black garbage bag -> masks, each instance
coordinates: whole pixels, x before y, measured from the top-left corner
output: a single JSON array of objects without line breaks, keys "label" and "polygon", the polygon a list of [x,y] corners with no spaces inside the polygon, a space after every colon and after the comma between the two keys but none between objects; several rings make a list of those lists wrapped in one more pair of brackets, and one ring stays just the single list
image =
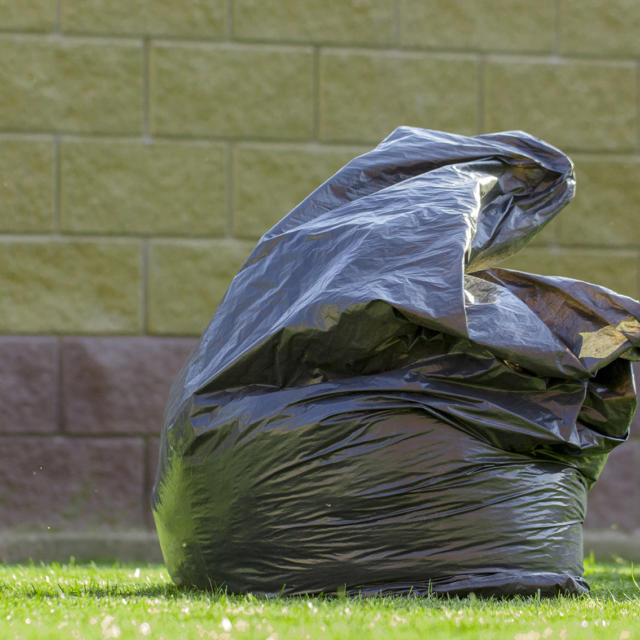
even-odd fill
[{"label": "black garbage bag", "polygon": [[629,360],[640,355],[640,303],[601,287],[562,277],[546,277],[489,267],[521,248],[573,197],[573,165],[560,151],[523,132],[466,137],[405,127],[398,129],[373,150],[351,161],[265,234],[233,280],[204,335],[175,382],[167,406],[152,506],[165,562],[175,583],[200,587],[223,586],[234,592],[298,594],[337,591],[376,593],[476,592],[494,594],[580,592],[588,588],[582,576],[582,528],[587,488],[596,480],[610,450],[625,440],[636,403]]}]

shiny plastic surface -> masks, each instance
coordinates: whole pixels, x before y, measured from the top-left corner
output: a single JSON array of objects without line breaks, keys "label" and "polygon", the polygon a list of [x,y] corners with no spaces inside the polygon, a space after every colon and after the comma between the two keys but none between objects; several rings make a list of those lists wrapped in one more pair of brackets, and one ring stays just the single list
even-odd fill
[{"label": "shiny plastic surface", "polygon": [[175,382],[166,408],[153,510],[166,565],[176,583],[205,587],[223,585],[236,592],[277,593],[355,592],[380,593],[470,592],[494,594],[580,592],[588,588],[582,577],[582,527],[587,489],[597,478],[609,451],[626,439],[636,403],[629,359],[636,359],[640,342],[640,303],[598,286],[565,278],[540,276],[490,267],[521,248],[574,196],[573,163],[558,150],[520,131],[468,137],[401,127],[372,151],[351,161],[265,234],[234,279],[201,340]]}]

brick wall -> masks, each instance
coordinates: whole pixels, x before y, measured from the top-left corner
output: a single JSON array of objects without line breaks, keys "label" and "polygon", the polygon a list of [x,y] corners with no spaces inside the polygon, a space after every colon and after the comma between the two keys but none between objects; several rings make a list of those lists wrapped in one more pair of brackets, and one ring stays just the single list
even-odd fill
[{"label": "brick wall", "polygon": [[[634,0],[304,0],[0,0],[0,359],[2,369],[0,433],[0,531],[23,532],[130,530],[151,528],[148,504],[162,411],[168,385],[211,316],[228,283],[257,238],[312,189],[353,156],[373,146],[400,123],[467,134],[514,128],[526,129],[569,152],[577,165],[578,194],[574,202],[510,266],[538,272],[569,275],[603,284],[640,298],[640,182],[637,177],[640,166],[640,3]],[[640,438],[616,451],[591,499],[589,526],[640,529],[640,505],[633,495],[640,479]]]}]

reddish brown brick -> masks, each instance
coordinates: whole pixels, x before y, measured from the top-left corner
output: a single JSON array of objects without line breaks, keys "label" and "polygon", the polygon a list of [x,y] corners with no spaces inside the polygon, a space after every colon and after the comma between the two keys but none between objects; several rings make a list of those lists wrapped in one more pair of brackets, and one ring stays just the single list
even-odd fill
[{"label": "reddish brown brick", "polygon": [[148,484],[151,490],[155,482],[159,454],[160,442],[160,437],[153,437],[148,439],[147,450],[148,457],[147,460],[148,480]]},{"label": "reddish brown brick", "polygon": [[155,481],[159,455],[160,442],[160,438],[153,437],[147,439],[147,492],[145,496],[145,504],[148,505],[147,515],[148,524],[151,529],[155,526],[153,519],[151,508],[151,499],[152,491]]},{"label": "reddish brown brick", "polygon": [[58,393],[57,366],[57,347],[55,338],[23,337],[6,337],[0,337],[0,361],[2,365],[2,383],[0,387],[0,404],[2,411],[0,418],[0,433],[18,433],[22,434],[52,432],[57,429],[57,397]]},{"label": "reddish brown brick", "polygon": [[0,528],[7,530],[35,532],[41,531],[109,529],[143,527],[144,442],[136,438],[113,438],[23,437],[0,437],[0,449],[2,456],[0,467]]},{"label": "reddish brown brick", "polygon": [[640,528],[640,503],[637,496],[637,489],[640,484],[640,440],[631,440],[622,444],[611,453],[600,477],[588,495],[588,507],[585,528],[592,529],[614,529],[622,531],[632,531]]},{"label": "reddish brown brick", "polygon": [[[631,437],[640,439],[640,407],[636,412],[631,427]],[[633,364],[635,378],[636,392],[640,403],[640,361]]]},{"label": "reddish brown brick", "polygon": [[65,431],[76,433],[156,434],[160,432],[163,411],[171,384],[195,344],[194,339],[135,337],[65,338],[62,347],[63,423]]}]

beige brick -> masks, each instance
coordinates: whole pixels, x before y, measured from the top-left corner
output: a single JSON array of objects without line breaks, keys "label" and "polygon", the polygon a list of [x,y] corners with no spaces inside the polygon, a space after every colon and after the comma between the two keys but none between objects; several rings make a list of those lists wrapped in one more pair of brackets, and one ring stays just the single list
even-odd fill
[{"label": "beige brick", "polygon": [[54,156],[53,143],[49,141],[32,141],[1,139],[0,144],[0,231],[27,232],[51,230],[53,222],[54,194]]},{"label": "beige brick", "polygon": [[55,25],[56,13],[56,0],[0,0],[0,29],[44,31],[52,29]]},{"label": "beige brick", "polygon": [[402,44],[421,47],[440,47],[450,49],[533,51],[550,51],[554,48],[555,34],[554,17],[555,13],[554,0],[539,0],[533,3],[528,0],[511,0],[507,3],[502,0],[414,0],[400,0],[400,40]]},{"label": "beige brick", "polygon": [[325,140],[366,141],[377,142],[399,126],[404,125],[452,131],[469,134],[474,132],[476,124],[477,89],[477,71],[475,61],[446,58],[427,58],[418,54],[374,53],[337,51],[323,53],[320,62],[320,137]]},{"label": "beige brick", "polygon": [[557,246],[559,233],[560,222],[560,218],[563,214],[561,213],[550,222],[535,236],[530,240],[528,246]]},{"label": "beige brick", "polygon": [[220,144],[165,142],[158,143],[89,141],[65,142],[61,148],[62,170],[62,186],[61,197],[62,225],[65,230],[90,232],[191,235],[224,234],[226,230],[226,148]]},{"label": "beige brick", "polygon": [[562,148],[577,149],[627,150],[634,147],[636,134],[636,68],[631,63],[596,63],[577,61],[556,64],[514,61],[488,63],[485,70],[485,120],[487,130],[523,129]]},{"label": "beige brick", "polygon": [[389,43],[393,40],[394,22],[393,0],[359,0],[355,2],[344,2],[344,0],[306,0],[302,2],[295,0],[235,0],[233,4],[233,25],[235,37],[269,40],[281,40],[313,42],[376,43]]},{"label": "beige brick", "polygon": [[497,266],[544,275],[555,275],[579,279],[612,289],[618,293],[638,298],[639,288],[638,272],[640,264],[638,253],[631,251],[617,251],[574,249],[554,249],[533,247],[523,249],[520,253]]},{"label": "beige brick", "polygon": [[142,34],[220,38],[225,36],[226,0],[190,0],[186,2],[177,2],[173,0],[127,0],[126,2],[109,0],[61,0],[61,27],[63,31],[93,33],[126,34]]},{"label": "beige brick", "polygon": [[560,239],[563,244],[574,244],[602,246],[640,245],[640,226],[637,221],[640,208],[640,161],[637,157],[619,158],[614,157],[586,158],[575,157],[577,181],[577,193],[574,201],[561,216]]},{"label": "beige brick", "polygon": [[560,3],[559,38],[561,51],[572,53],[584,53],[592,55],[629,55],[636,56],[640,54],[640,3],[636,0],[608,0],[604,3],[600,0],[564,0]]},{"label": "beige brick", "polygon": [[0,39],[0,128],[20,131],[139,132],[142,125],[142,49],[140,44],[123,44],[112,42],[97,43],[80,40],[66,40],[41,37],[15,38],[6,35]]},{"label": "beige brick", "polygon": [[364,149],[346,148],[285,146],[239,145],[233,152],[233,225],[234,235],[241,237],[258,238],[311,192],[351,159],[364,151]]},{"label": "beige brick", "polygon": [[299,138],[310,137],[313,126],[312,81],[312,55],[308,49],[226,45],[173,45],[165,44],[152,47],[150,70],[151,102],[151,124],[153,133],[207,135]]},{"label": "beige brick", "polygon": [[200,334],[207,325],[233,277],[252,249],[252,244],[228,240],[206,242],[186,241],[181,242],[159,241],[152,244],[149,257],[149,274],[148,299],[149,328],[151,333],[194,335]]},{"label": "beige brick", "polygon": [[0,278],[3,282],[3,303],[0,307],[0,331],[7,333],[98,333],[135,332],[141,328],[141,261],[139,244],[134,242],[19,241],[6,240],[0,244]]}]

